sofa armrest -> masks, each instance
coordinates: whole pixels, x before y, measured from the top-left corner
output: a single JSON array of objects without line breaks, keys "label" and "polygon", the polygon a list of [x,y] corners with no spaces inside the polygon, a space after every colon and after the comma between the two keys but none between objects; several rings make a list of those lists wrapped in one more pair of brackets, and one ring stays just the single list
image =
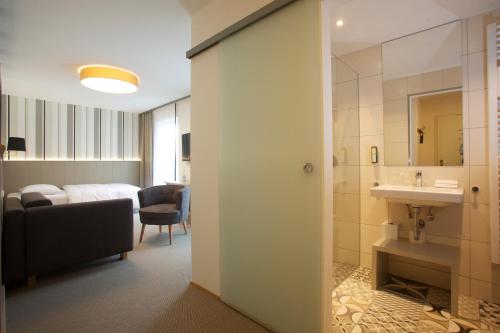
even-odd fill
[{"label": "sofa armrest", "polygon": [[34,207],[43,206],[51,206],[52,204],[53,203],[42,194],[38,192],[29,192],[31,193],[26,193],[21,195],[21,202],[23,206],[25,209]]},{"label": "sofa armrest", "polygon": [[19,198],[11,197],[6,197],[4,203],[4,211],[2,237],[2,280],[4,284],[10,283],[18,281],[23,281],[25,277],[25,226],[24,215],[25,211]]},{"label": "sofa armrest", "polygon": [[127,252],[133,249],[133,205],[131,199],[110,200],[31,208],[26,210],[25,216],[26,224],[26,267],[27,275],[34,275],[59,269],[77,263]]}]

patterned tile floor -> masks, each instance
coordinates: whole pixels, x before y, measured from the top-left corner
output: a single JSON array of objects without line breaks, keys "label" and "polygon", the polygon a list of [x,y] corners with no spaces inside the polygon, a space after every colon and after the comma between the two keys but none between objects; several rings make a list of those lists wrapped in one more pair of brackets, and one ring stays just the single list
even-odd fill
[{"label": "patterned tile floor", "polygon": [[452,332],[467,333],[500,333],[500,305],[489,303],[461,295],[459,299],[459,318],[451,316],[449,312],[450,302],[450,295],[448,291],[392,276],[388,280],[383,290],[379,291],[371,289],[369,269],[336,262],[334,266],[334,274],[333,279],[335,288],[332,293],[333,315],[332,326],[334,332],[351,333],[397,333],[401,332],[432,333]]}]

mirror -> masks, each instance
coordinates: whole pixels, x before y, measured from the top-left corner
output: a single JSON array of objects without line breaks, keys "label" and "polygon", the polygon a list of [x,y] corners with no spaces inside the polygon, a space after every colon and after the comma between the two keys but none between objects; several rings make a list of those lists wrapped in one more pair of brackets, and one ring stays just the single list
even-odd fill
[{"label": "mirror", "polygon": [[384,43],[382,47],[383,72],[384,133],[385,155],[385,165],[400,166],[406,165],[423,166],[450,166],[463,165],[463,126],[462,97],[462,67],[461,22],[454,22]]}]

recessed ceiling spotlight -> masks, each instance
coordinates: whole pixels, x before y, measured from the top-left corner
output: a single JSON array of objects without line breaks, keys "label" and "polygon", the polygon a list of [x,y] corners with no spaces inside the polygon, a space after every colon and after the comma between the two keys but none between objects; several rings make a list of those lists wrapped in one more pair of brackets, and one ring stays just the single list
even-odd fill
[{"label": "recessed ceiling spotlight", "polygon": [[139,79],[137,75],[127,70],[111,66],[103,65],[87,65],[89,66],[84,66],[78,69],[80,76],[81,83],[86,87],[95,90],[103,92],[121,94],[127,94],[137,91],[139,83]]},{"label": "recessed ceiling spotlight", "polygon": [[338,27],[342,27],[344,24],[343,20],[337,20],[336,25]]}]

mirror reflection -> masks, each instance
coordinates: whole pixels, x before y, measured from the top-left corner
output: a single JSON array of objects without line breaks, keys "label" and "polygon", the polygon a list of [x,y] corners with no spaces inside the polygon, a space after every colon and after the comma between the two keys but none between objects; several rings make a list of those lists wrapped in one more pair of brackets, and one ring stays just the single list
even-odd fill
[{"label": "mirror reflection", "polygon": [[383,70],[385,165],[445,166],[463,165],[462,66],[461,26],[458,21],[384,43],[382,48]]}]

